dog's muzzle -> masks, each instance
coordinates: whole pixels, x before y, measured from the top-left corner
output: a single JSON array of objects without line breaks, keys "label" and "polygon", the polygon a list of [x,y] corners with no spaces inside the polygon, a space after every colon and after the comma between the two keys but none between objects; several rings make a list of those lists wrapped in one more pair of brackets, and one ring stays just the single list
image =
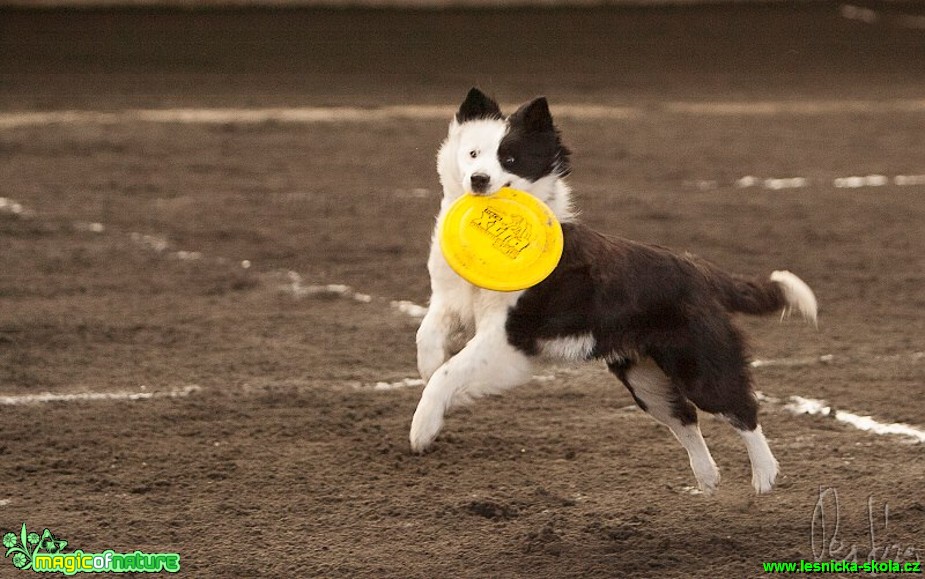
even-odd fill
[{"label": "dog's muzzle", "polygon": [[491,179],[488,175],[481,173],[475,173],[470,178],[471,191],[475,194],[484,194],[488,192]]}]

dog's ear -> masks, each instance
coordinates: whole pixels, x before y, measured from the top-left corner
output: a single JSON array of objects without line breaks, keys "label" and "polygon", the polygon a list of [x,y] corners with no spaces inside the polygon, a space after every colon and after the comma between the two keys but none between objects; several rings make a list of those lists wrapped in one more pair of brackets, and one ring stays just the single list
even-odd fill
[{"label": "dog's ear", "polygon": [[549,110],[548,103],[545,97],[537,97],[519,108],[515,113],[511,115],[511,123],[516,124],[523,127],[526,132],[546,132],[555,130],[551,114]]},{"label": "dog's ear", "polygon": [[500,108],[496,102],[482,92],[476,87],[471,88],[456,115],[456,120],[461,123],[470,120],[482,119],[501,118],[502,116]]}]

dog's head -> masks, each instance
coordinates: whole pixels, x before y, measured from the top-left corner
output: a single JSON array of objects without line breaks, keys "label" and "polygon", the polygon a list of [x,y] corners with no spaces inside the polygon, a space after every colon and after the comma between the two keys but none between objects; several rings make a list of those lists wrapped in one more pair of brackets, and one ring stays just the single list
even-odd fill
[{"label": "dog's head", "polygon": [[558,180],[570,173],[569,150],[562,144],[559,132],[554,124],[545,97],[539,97],[525,104],[508,117],[504,116],[496,102],[476,88],[472,88],[450,124],[448,135],[438,154],[438,169],[446,200],[452,200],[467,192],[479,195],[491,194],[506,186],[528,192],[548,203],[561,196],[563,203],[567,204],[567,189]]}]

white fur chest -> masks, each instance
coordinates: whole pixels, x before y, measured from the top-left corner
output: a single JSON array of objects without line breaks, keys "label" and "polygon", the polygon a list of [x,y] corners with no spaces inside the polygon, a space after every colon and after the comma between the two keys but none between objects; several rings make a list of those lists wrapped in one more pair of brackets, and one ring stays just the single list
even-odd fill
[{"label": "white fur chest", "polygon": [[431,283],[431,307],[439,307],[454,312],[458,318],[458,324],[472,332],[482,325],[486,320],[491,319],[497,323],[517,301],[523,292],[501,292],[480,288],[470,283],[458,275],[448,264],[441,249],[437,233],[442,223],[443,211],[441,211],[432,240],[428,264]]}]

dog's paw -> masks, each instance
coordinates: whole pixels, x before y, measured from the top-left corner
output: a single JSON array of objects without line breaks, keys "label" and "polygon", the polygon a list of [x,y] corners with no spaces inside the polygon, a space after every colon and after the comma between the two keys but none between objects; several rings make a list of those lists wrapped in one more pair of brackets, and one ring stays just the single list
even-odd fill
[{"label": "dog's paw", "polygon": [[752,484],[755,489],[757,494],[766,494],[773,490],[778,473],[778,464],[776,460],[772,460],[758,468],[753,468],[752,479]]},{"label": "dog's paw", "polygon": [[437,408],[433,407],[422,400],[417,409],[412,420],[411,428],[409,438],[412,451],[416,453],[423,453],[434,441],[442,427],[443,423],[443,416],[441,411]]},{"label": "dog's paw", "polygon": [[699,488],[705,496],[710,496],[716,493],[721,480],[721,476],[718,468],[714,465],[708,472],[697,473],[697,480]]},{"label": "dog's paw", "polygon": [[721,478],[720,472],[712,458],[708,454],[700,460],[691,459],[691,466],[699,487],[703,494],[707,496],[713,495],[718,488]]}]

